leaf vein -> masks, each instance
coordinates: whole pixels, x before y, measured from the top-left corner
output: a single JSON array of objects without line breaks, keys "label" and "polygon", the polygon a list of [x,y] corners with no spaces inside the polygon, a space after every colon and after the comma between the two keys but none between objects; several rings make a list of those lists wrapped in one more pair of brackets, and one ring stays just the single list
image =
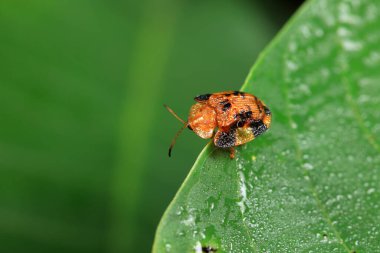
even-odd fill
[{"label": "leaf vein", "polygon": [[340,245],[349,253],[351,253],[350,247],[345,243],[341,235],[341,234],[333,224],[328,212],[325,206],[321,200],[317,191],[312,181],[313,181],[310,173],[302,166],[302,162],[303,152],[301,148],[295,132],[292,127],[292,123],[294,121],[291,115],[288,87],[287,85],[283,90],[284,95],[285,99],[285,105],[288,122],[289,127],[293,141],[295,145],[296,151],[296,159],[305,176],[309,177],[309,189],[316,202],[316,204],[324,220],[334,233],[335,236],[338,240]]}]

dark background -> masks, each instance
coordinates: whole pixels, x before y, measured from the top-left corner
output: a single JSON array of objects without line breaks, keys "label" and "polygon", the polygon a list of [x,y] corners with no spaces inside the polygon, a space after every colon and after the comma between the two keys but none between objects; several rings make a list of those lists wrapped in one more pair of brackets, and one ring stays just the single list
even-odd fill
[{"label": "dark background", "polygon": [[171,158],[167,158],[167,149],[172,138],[181,125],[161,105],[166,102],[181,116],[185,118],[196,94],[239,89],[259,53],[294,12],[302,1],[195,0],[191,1],[163,0],[124,1],[108,0],[63,0],[59,1],[37,0],[1,1],[0,8],[0,252],[150,252],[155,230],[161,216],[206,142],[187,130],[180,136]]}]

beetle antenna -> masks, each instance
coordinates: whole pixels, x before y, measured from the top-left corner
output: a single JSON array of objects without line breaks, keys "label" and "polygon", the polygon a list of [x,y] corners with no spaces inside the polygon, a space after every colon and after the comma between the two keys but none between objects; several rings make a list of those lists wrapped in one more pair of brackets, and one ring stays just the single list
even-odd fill
[{"label": "beetle antenna", "polygon": [[176,118],[184,124],[187,124],[187,122],[186,122],[177,115],[170,107],[165,104],[164,103],[164,107]]},{"label": "beetle antenna", "polygon": [[170,158],[171,157],[171,153],[172,149],[174,146],[176,142],[176,140],[178,137],[187,126],[188,128],[188,123],[186,122],[184,122],[184,124],[179,130],[176,134],[171,143],[170,148],[169,146],[169,150],[168,154]]}]

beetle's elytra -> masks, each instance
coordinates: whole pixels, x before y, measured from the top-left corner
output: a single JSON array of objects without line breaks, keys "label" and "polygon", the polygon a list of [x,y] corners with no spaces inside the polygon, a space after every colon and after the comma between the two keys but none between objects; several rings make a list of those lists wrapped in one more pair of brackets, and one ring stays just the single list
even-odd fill
[{"label": "beetle's elytra", "polygon": [[227,91],[218,93],[198,95],[193,99],[197,102],[190,109],[189,115],[187,121],[182,120],[172,109],[165,105],[165,106],[177,119],[181,121],[184,125],[178,132],[173,140],[169,150],[169,156],[177,138],[183,129],[187,127],[203,139],[213,138],[215,146],[223,148],[230,148],[231,152],[229,157],[234,158],[234,151],[233,147],[249,142],[265,132],[270,127],[271,121],[271,111],[262,101],[252,94],[238,91]]}]

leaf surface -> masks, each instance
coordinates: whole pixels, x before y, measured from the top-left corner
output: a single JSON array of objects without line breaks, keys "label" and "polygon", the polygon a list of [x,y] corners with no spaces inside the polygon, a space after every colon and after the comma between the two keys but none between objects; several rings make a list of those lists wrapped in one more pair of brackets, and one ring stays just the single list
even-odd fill
[{"label": "leaf surface", "polygon": [[380,252],[380,183],[380,139],[380,84],[380,2],[371,0],[353,1],[339,1],[316,0],[307,2],[289,22],[258,59],[241,90],[255,94],[269,106],[273,114],[271,130],[261,137],[237,149],[236,160],[230,160],[227,151],[215,148],[211,143],[202,152],[176,196],[164,215],[157,231],[153,252],[208,252],[212,248],[221,252]]},{"label": "leaf surface", "polygon": [[[178,112],[187,110],[191,100],[186,105],[181,94],[195,94],[203,90],[213,90],[212,85],[225,85],[239,81],[252,60],[272,36],[276,28],[269,16],[254,4],[242,1],[223,1],[216,4],[210,1],[147,0],[135,1],[89,0],[79,1],[20,0],[16,1],[0,1],[0,204],[0,252],[53,252],[88,253],[148,252],[151,248],[156,224],[197,153],[203,140],[195,141],[190,131],[181,137],[181,143],[189,144],[179,146],[174,159],[167,159],[167,148],[178,126],[174,118],[160,105],[167,103]],[[218,70],[228,68],[229,72],[222,73]]]}]

